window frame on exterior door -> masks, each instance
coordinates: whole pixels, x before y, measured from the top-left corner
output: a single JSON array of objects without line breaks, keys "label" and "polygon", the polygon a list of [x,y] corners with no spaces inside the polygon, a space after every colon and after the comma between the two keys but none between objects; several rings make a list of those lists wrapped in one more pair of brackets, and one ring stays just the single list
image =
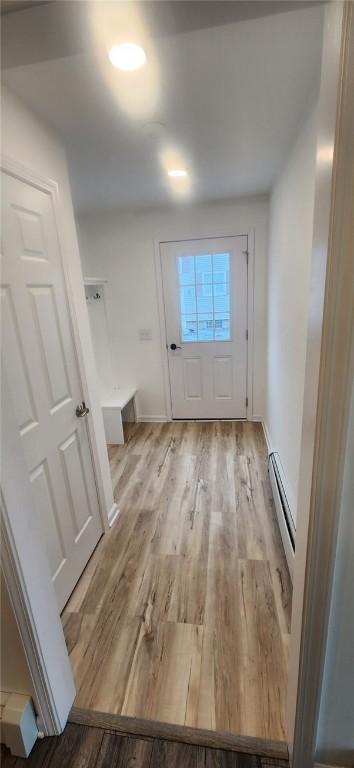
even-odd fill
[{"label": "window frame on exterior door", "polygon": [[162,239],[154,240],[154,252],[156,287],[159,321],[161,355],[163,371],[165,414],[161,419],[169,421],[173,421],[168,358],[168,347],[166,329],[162,272],[161,245],[170,242],[177,242],[181,240],[196,241],[210,239],[219,239],[242,236],[246,236],[248,244],[248,269],[247,292],[247,315],[248,337],[247,372],[247,388],[246,395],[247,399],[246,414],[246,419],[251,421],[254,417],[253,404],[254,351],[254,291],[255,269],[255,228],[242,228],[236,233],[231,234],[199,233],[192,237],[184,238],[181,232],[181,237],[168,241]]}]

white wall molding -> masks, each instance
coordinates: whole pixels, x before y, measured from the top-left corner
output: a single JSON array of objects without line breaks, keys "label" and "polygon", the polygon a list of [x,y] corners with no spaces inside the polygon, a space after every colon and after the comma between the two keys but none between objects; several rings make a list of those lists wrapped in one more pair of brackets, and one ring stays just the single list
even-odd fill
[{"label": "white wall molding", "polygon": [[117,503],[114,503],[111,508],[110,512],[108,514],[108,518],[109,528],[111,528],[115,523],[119,515],[120,511],[119,507],[118,507]]},{"label": "white wall molding", "polygon": [[255,359],[254,355],[255,345],[255,320],[254,316],[255,306],[255,253],[256,231],[254,227],[246,230],[248,248],[247,273],[247,328],[248,332],[247,355],[247,396],[248,400],[247,411],[247,418],[254,421],[254,388],[255,366]]},{"label": "white wall molding", "polygon": [[268,428],[266,423],[263,419],[262,424],[262,426],[265,439],[267,446],[268,454],[272,453],[274,449],[272,445],[272,444]]},{"label": "white wall molding", "polygon": [[317,763],[314,764],[314,768],[345,768],[345,766],[343,766],[331,764],[325,763],[327,764],[315,762]]},{"label": "white wall molding", "polygon": [[164,422],[171,421],[171,418],[169,418],[165,415],[145,415],[141,414],[137,416],[137,421],[140,422],[162,423]]},{"label": "white wall molding", "polygon": [[[169,372],[168,361],[166,327],[165,320],[164,299],[160,245],[160,240],[154,240],[154,264],[156,287],[159,326],[160,344],[161,358],[163,379],[164,401],[166,413],[165,420],[172,421],[172,409]],[[147,416],[142,416],[138,420],[152,420]]]}]

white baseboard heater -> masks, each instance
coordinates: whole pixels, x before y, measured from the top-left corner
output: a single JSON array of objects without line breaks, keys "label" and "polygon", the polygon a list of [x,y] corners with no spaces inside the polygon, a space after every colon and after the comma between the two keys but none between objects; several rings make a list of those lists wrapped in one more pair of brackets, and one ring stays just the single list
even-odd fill
[{"label": "white baseboard heater", "polygon": [[278,522],[285,553],[291,578],[293,577],[293,567],[295,551],[295,529],[291,513],[290,507],[288,502],[282,477],[283,474],[278,452],[270,452],[268,459],[268,467],[270,479]]}]

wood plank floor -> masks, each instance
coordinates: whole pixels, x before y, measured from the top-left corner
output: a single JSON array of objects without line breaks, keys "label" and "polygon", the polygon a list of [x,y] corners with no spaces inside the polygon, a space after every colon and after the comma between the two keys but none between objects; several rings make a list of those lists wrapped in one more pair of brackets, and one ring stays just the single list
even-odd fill
[{"label": "wood plank floor", "polygon": [[281,761],[188,745],[155,739],[139,739],[115,734],[96,728],[68,724],[62,736],[38,741],[27,760],[11,756],[5,747],[1,748],[1,768],[179,768],[288,768],[288,761]]},{"label": "wood plank floor", "polygon": [[272,501],[266,462],[266,449],[261,424],[248,422],[131,424],[127,444],[109,450],[115,496],[121,511],[115,526],[101,541],[61,616],[77,688],[76,707],[274,740],[285,739],[285,708],[287,688],[287,654],[290,626],[291,588]]}]

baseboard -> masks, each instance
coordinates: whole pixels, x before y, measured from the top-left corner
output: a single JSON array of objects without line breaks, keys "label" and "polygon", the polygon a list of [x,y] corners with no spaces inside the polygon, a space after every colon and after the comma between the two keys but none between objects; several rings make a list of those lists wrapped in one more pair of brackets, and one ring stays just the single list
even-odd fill
[{"label": "baseboard", "polygon": [[[281,456],[278,452],[278,462],[281,480],[283,486],[285,491],[291,512],[291,516],[295,526],[296,501],[287,480],[284,469],[281,460]],[[267,446],[268,454],[275,453],[277,452],[277,448],[273,445],[269,430],[265,421],[262,422],[263,431]]]},{"label": "baseboard", "polygon": [[118,507],[117,503],[114,503],[109,513],[108,514],[108,523],[110,528],[113,526],[117,519],[120,511]]},{"label": "baseboard", "polygon": [[265,439],[267,445],[268,453],[268,454],[272,453],[273,449],[269,432],[268,428],[264,420],[262,420],[262,426]]},{"label": "baseboard", "polygon": [[168,420],[166,415],[138,415],[137,420],[139,422],[145,422],[160,423],[167,422]]},{"label": "baseboard", "polygon": [[196,745],[279,759],[288,759],[288,750],[286,742],[261,739],[253,737],[239,736],[229,733],[193,728],[186,726],[164,723],[114,714],[109,714],[73,707],[69,715],[69,722],[81,725],[85,725],[109,730],[119,733],[141,737],[156,738]]},{"label": "baseboard", "polygon": [[314,764],[314,768],[345,768],[345,766],[341,766],[332,764],[325,763],[327,764],[315,762],[317,763]]}]

